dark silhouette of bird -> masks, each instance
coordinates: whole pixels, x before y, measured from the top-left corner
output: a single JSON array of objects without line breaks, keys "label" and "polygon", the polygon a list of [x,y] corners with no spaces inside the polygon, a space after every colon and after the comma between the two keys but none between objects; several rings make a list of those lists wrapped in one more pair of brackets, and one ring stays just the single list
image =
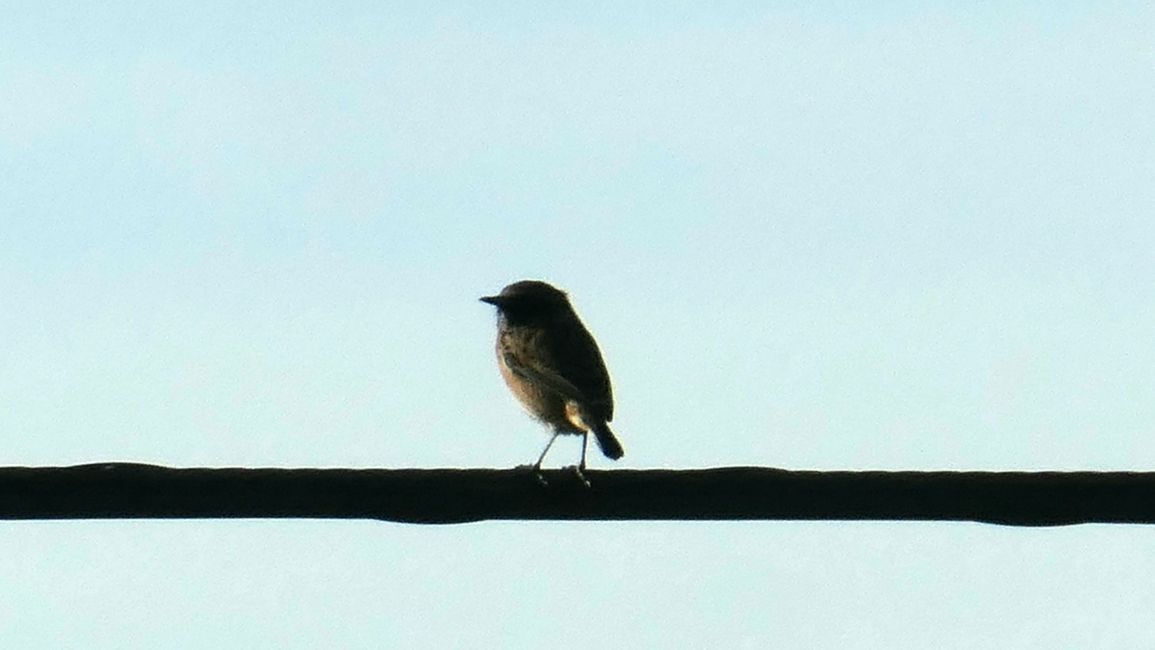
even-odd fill
[{"label": "dark silhouette of bird", "polygon": [[480,298],[484,302],[494,305],[498,311],[496,353],[501,374],[512,393],[531,415],[553,428],[553,434],[534,466],[539,470],[547,452],[559,434],[583,435],[582,456],[579,471],[585,468],[588,434],[592,432],[603,454],[615,461],[623,456],[623,449],[608,425],[613,416],[613,401],[610,379],[597,344],[574,310],[564,292],[545,282],[525,280],[505,286],[499,294]]}]

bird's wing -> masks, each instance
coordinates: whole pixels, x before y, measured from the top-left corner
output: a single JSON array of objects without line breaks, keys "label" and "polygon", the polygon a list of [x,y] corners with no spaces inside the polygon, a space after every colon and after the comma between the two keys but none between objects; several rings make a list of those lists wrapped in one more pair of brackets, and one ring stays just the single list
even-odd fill
[{"label": "bird's wing", "polygon": [[507,367],[515,374],[570,399],[580,402],[586,402],[586,396],[572,383],[553,371],[535,364],[524,363],[515,355],[507,351],[503,355],[503,359]]},{"label": "bird's wing", "polygon": [[568,328],[547,341],[553,367],[558,367],[559,371],[585,398],[582,402],[585,407],[591,409],[591,415],[611,422],[613,415],[613,399],[609,376],[597,344],[586,328],[575,316],[575,327]]}]

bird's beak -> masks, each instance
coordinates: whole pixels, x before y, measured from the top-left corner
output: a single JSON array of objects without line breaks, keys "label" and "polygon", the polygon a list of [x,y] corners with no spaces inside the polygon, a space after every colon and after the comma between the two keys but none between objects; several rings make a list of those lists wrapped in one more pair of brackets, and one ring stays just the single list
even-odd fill
[{"label": "bird's beak", "polygon": [[499,307],[500,307],[502,303],[502,296],[485,296],[478,299],[481,301]]}]

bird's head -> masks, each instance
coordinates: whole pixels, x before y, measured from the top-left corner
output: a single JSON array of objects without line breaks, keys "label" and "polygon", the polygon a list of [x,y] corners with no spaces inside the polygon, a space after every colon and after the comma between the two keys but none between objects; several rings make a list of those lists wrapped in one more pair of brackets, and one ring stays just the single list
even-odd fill
[{"label": "bird's head", "polygon": [[521,322],[545,319],[572,311],[567,295],[559,289],[543,281],[531,280],[523,280],[504,287],[499,294],[480,298],[481,301],[494,305],[502,315],[515,322]]}]

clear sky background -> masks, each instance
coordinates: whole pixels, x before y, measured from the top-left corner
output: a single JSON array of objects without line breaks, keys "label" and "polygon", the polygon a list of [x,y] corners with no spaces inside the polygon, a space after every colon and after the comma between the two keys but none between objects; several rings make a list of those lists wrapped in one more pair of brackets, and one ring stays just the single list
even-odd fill
[{"label": "clear sky background", "polygon": [[[1,3],[0,21],[0,465],[60,465],[117,460],[180,466],[508,467],[533,461],[547,436],[508,396],[492,359],[493,309],[475,299],[525,277],[563,286],[602,346],[613,377],[624,460],[591,459],[594,468],[759,465],[801,469],[1155,469],[1155,12],[1148,3],[752,3],[579,3],[555,10],[520,1],[481,9],[469,3]],[[488,523],[442,527],[326,521],[4,522],[0,531],[0,646],[7,648],[628,647],[1136,647],[1155,644],[1155,528],[1119,526],[1018,529],[959,523]],[[553,464],[575,462],[577,441],[555,444]]]}]

